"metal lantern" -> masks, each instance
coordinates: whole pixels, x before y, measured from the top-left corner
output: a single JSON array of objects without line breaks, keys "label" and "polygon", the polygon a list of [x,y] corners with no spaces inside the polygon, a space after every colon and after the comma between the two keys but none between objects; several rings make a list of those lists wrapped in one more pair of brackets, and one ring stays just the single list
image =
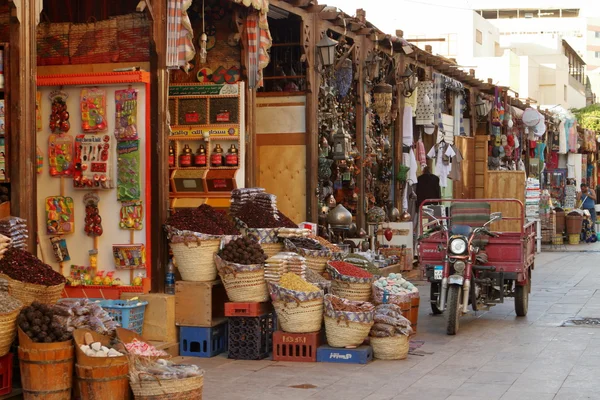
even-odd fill
[{"label": "metal lantern", "polygon": [[328,224],[332,227],[339,228],[349,228],[352,223],[352,215],[343,205],[339,204],[333,209],[329,213],[327,219]]},{"label": "metal lantern", "polygon": [[332,66],[335,62],[335,49],[338,42],[332,39],[329,36],[326,35],[316,44],[323,66]]},{"label": "metal lantern", "polygon": [[333,135],[333,150],[332,152],[334,160],[345,160],[349,157],[350,145],[350,136],[345,131],[342,125],[340,123],[337,133]]},{"label": "metal lantern", "polygon": [[488,105],[484,102],[480,96],[478,96],[477,101],[475,104],[475,108],[476,110],[477,116],[481,118],[486,117],[489,112]]},{"label": "metal lantern", "polygon": [[373,88],[373,96],[374,100],[372,106],[373,110],[383,119],[387,119],[391,111],[392,106],[393,94],[393,90],[392,85],[384,83],[380,83]]},{"label": "metal lantern", "polygon": [[401,76],[403,83],[404,90],[402,94],[406,97],[410,97],[416,88],[418,83],[418,77],[416,73],[408,66],[407,66],[404,73]]}]

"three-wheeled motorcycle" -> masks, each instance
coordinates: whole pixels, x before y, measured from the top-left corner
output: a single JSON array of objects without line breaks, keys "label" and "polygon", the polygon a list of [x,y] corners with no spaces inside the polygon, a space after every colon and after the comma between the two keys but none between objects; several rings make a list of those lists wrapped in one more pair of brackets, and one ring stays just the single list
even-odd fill
[{"label": "three-wheeled motorcycle", "polygon": [[[469,304],[474,311],[488,310],[490,306],[504,302],[505,297],[513,297],[515,301],[515,311],[517,316],[523,316],[527,314],[532,272],[534,268],[536,231],[534,222],[526,222],[523,203],[515,199],[437,200],[424,201],[420,208],[420,235],[418,239],[418,254],[420,265],[425,276],[431,285],[431,308],[434,315],[446,312],[447,322],[446,330],[448,335],[455,335],[459,329],[459,318],[468,312]],[[505,232],[499,232],[494,229],[498,221],[518,221],[511,224],[520,228]],[[492,204],[501,202],[504,209],[513,210],[514,216],[504,216],[499,212],[491,212]]]}]

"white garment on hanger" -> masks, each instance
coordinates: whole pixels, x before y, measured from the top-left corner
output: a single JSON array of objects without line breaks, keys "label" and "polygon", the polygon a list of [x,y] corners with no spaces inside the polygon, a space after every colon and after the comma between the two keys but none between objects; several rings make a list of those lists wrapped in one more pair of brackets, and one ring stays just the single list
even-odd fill
[{"label": "white garment on hanger", "polygon": [[451,146],[448,144],[444,154],[444,143],[437,146],[433,146],[427,155],[430,158],[435,158],[436,162],[435,174],[440,178],[440,187],[445,188],[447,185],[448,180],[448,176],[452,169],[451,161],[449,159],[447,165],[443,160],[444,155],[451,157],[455,156],[455,153]]},{"label": "white garment on hanger", "polygon": [[412,107],[406,105],[404,109],[403,122],[403,144],[407,146],[412,146],[414,138],[413,135],[413,126]]},{"label": "white garment on hanger", "polygon": [[415,154],[411,147],[409,154],[403,153],[403,164],[409,168],[407,179],[411,181],[410,184],[417,184],[417,177],[418,165]]},{"label": "white garment on hanger", "polygon": [[559,125],[559,149],[558,153],[561,154],[567,154],[568,149],[567,146],[567,139],[566,134],[565,125],[564,121],[561,121]]}]

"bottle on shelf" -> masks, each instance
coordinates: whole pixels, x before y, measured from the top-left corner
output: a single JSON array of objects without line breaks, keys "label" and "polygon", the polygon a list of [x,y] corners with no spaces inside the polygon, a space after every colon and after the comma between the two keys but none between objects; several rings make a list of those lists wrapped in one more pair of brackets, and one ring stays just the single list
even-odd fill
[{"label": "bottle on shelf", "polygon": [[175,152],[174,148],[172,144],[169,144],[169,156],[168,160],[169,166],[170,168],[175,167]]},{"label": "bottle on shelf", "polygon": [[225,162],[226,166],[233,167],[239,166],[238,165],[239,161],[238,150],[235,146],[236,145],[232,144],[225,158]]},{"label": "bottle on shelf", "polygon": [[200,145],[194,158],[194,165],[197,167],[206,167],[207,165],[207,157],[205,147],[202,145]]},{"label": "bottle on shelf", "polygon": [[180,156],[179,157],[179,166],[182,167],[191,167],[192,165],[192,151],[188,144],[185,144],[185,145]]},{"label": "bottle on shelf", "polygon": [[165,277],[165,293],[168,294],[174,295],[175,293],[175,269],[172,260],[170,260],[167,267]]},{"label": "bottle on shelf", "polygon": [[211,156],[211,165],[214,167],[222,167],[223,165],[223,149],[222,149],[220,144],[216,144],[216,145]]}]

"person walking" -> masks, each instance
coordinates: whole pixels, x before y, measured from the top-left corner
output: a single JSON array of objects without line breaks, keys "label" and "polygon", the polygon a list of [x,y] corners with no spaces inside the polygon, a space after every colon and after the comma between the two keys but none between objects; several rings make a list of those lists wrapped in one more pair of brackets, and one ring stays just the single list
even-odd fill
[{"label": "person walking", "polygon": [[596,199],[596,195],[595,191],[590,189],[586,183],[582,183],[580,186],[581,190],[577,195],[578,202],[581,201],[581,205],[580,208],[589,212],[591,223],[591,229],[593,232],[595,227],[596,221],[596,213],[595,209]]}]

